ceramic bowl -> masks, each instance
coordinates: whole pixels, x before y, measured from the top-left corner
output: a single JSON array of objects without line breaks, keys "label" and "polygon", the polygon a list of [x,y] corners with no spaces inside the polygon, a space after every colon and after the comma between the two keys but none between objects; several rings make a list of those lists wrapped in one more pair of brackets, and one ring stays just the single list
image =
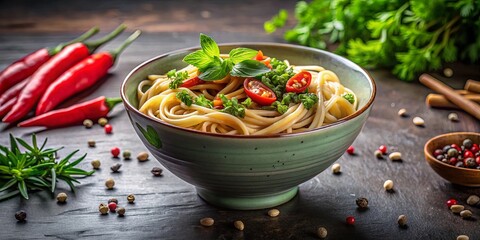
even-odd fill
[{"label": "ceramic bowl", "polygon": [[294,45],[270,43],[238,43],[219,46],[222,52],[229,52],[232,48],[245,47],[261,50],[270,56],[289,60],[291,64],[302,65],[318,64],[337,73],[343,84],[355,92],[359,101],[358,110],[352,115],[332,124],[306,132],[291,134],[277,134],[261,136],[229,136],[220,134],[206,133],[174,126],[140,113],[137,109],[138,104],[136,90],[138,84],[150,74],[162,74],[171,69],[180,69],[187,65],[181,61],[184,56],[199,48],[192,48],[177,51],[158,56],[141,64],[130,72],[123,83],[121,93],[127,112],[135,131],[148,149],[164,167],[180,178],[195,186],[198,194],[209,203],[225,208],[246,210],[267,208],[285,203],[294,197],[298,190],[298,185],[312,178],[324,170],[339,158],[352,143],[360,132],[369,114],[375,95],[375,83],[365,70],[343,57],[324,51]]},{"label": "ceramic bowl", "polygon": [[437,136],[431,139],[425,144],[424,149],[425,158],[427,162],[434,171],[443,178],[455,184],[466,186],[475,187],[480,187],[480,170],[474,169],[456,167],[440,161],[434,158],[433,153],[435,149],[442,149],[445,145],[449,145],[454,143],[461,146],[464,139],[469,138],[475,143],[480,143],[480,133],[468,132],[456,132],[454,133],[449,133]]}]

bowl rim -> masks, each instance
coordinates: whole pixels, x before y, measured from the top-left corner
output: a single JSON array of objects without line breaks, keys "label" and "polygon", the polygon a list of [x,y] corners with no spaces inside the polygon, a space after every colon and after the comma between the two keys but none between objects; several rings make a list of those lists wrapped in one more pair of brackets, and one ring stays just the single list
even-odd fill
[{"label": "bowl rim", "polygon": [[370,108],[373,103],[376,96],[376,86],[375,82],[371,76],[366,70],[355,63],[344,57],[327,51],[308,47],[291,44],[268,42],[233,42],[229,43],[217,44],[221,47],[231,47],[238,46],[255,45],[275,47],[291,48],[311,51],[327,55],[340,61],[356,67],[358,71],[365,75],[372,89],[367,103],[362,108],[357,110],[352,114],[337,121],[317,128],[296,133],[280,133],[264,135],[230,135],[218,133],[201,132],[197,130],[181,127],[167,123],[156,118],[151,117],[142,113],[131,104],[126,96],[126,84],[131,77],[142,68],[151,63],[159,59],[167,57],[171,55],[194,51],[200,49],[200,46],[189,47],[172,51],[156,56],[145,61],[138,65],[127,74],[121,85],[120,94],[124,104],[129,110],[134,112],[145,118],[149,119],[170,128],[193,134],[206,135],[214,137],[231,138],[260,139],[284,137],[290,137],[306,135],[336,126],[356,118]]},{"label": "bowl rim", "polygon": [[450,169],[458,171],[462,171],[480,173],[480,169],[462,168],[456,167],[449,164],[444,163],[435,159],[431,152],[427,151],[427,148],[432,142],[437,140],[441,138],[447,137],[453,135],[475,135],[480,137],[480,133],[472,132],[450,132],[452,133],[447,133],[441,134],[429,139],[425,144],[424,147],[424,153],[426,157],[426,161],[430,164],[430,162],[434,162],[438,165],[443,166]]}]

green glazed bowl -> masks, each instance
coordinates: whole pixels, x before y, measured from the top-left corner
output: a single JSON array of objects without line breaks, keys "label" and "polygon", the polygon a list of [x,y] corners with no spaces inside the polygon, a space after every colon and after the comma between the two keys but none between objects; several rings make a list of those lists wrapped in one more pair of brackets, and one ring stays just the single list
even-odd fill
[{"label": "green glazed bowl", "polygon": [[122,85],[121,95],[131,122],[137,134],[148,149],[162,165],[178,177],[195,186],[199,195],[208,202],[214,205],[227,208],[244,210],[268,208],[282,204],[293,198],[298,191],[298,185],[312,178],[327,168],[341,156],[357,137],[368,117],[375,95],[375,83],[366,71],[345,58],[328,52],[310,48],[286,44],[268,43],[237,43],[220,45],[221,53],[228,53],[232,48],[243,47],[261,50],[270,56],[287,60],[296,65],[320,65],[337,73],[343,85],[355,91],[359,101],[358,110],[353,114],[337,122],[313,130],[292,134],[278,134],[259,136],[229,136],[220,134],[206,133],[174,126],[140,113],[137,109],[137,85],[150,74],[163,74],[172,69],[179,69],[187,65],[182,60],[184,56],[199,48],[192,48],[177,51],[158,56],[141,64],[129,73]]}]

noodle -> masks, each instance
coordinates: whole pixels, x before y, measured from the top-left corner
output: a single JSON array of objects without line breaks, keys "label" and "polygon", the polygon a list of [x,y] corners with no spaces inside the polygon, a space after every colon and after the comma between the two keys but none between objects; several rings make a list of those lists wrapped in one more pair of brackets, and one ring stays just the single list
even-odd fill
[{"label": "noodle", "polygon": [[[240,102],[248,98],[243,87],[244,78],[227,75],[224,79],[202,83],[189,88],[180,87],[176,89],[170,89],[169,84],[173,80],[165,75],[149,75],[147,79],[140,82],[137,89],[137,96],[139,100],[139,111],[152,117],[158,118],[167,123],[178,126],[204,132],[228,134],[255,135],[264,135],[280,133],[294,133],[316,128],[326,124],[329,124],[354,113],[358,104],[355,94],[349,89],[343,86],[335,73],[320,66],[294,66],[284,61],[296,73],[307,71],[313,76],[307,92],[315,94],[318,98],[318,103],[308,110],[302,103],[290,103],[285,113],[281,115],[276,109],[263,109],[258,106],[251,108],[246,108],[244,118],[237,117],[217,109],[205,107],[194,104],[188,106],[176,97],[177,93],[185,91],[193,98],[203,95],[207,99],[213,101],[217,95],[222,94],[229,99],[235,98]],[[189,65],[179,71],[186,71],[189,79],[197,76],[198,72],[196,67]],[[353,95],[353,104],[344,97],[344,93]]]}]

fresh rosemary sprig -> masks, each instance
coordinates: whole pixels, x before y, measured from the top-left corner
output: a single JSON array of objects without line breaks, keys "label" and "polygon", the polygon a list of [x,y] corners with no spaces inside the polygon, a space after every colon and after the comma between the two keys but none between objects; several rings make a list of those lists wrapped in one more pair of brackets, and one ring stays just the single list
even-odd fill
[{"label": "fresh rosemary sprig", "polygon": [[[0,145],[0,201],[10,198],[19,194],[26,199],[29,199],[28,192],[39,190],[55,191],[56,185],[58,179],[65,181],[74,192],[74,183],[80,183],[75,177],[90,176],[95,171],[87,171],[74,167],[86,158],[86,154],[72,162],[68,162],[79,150],[74,151],[60,161],[56,161],[55,156],[56,152],[61,149],[46,148],[47,138],[38,148],[36,136],[32,134],[32,145],[19,138],[14,138],[10,133],[10,148]],[[24,152],[20,151],[19,144],[25,148]]]}]

